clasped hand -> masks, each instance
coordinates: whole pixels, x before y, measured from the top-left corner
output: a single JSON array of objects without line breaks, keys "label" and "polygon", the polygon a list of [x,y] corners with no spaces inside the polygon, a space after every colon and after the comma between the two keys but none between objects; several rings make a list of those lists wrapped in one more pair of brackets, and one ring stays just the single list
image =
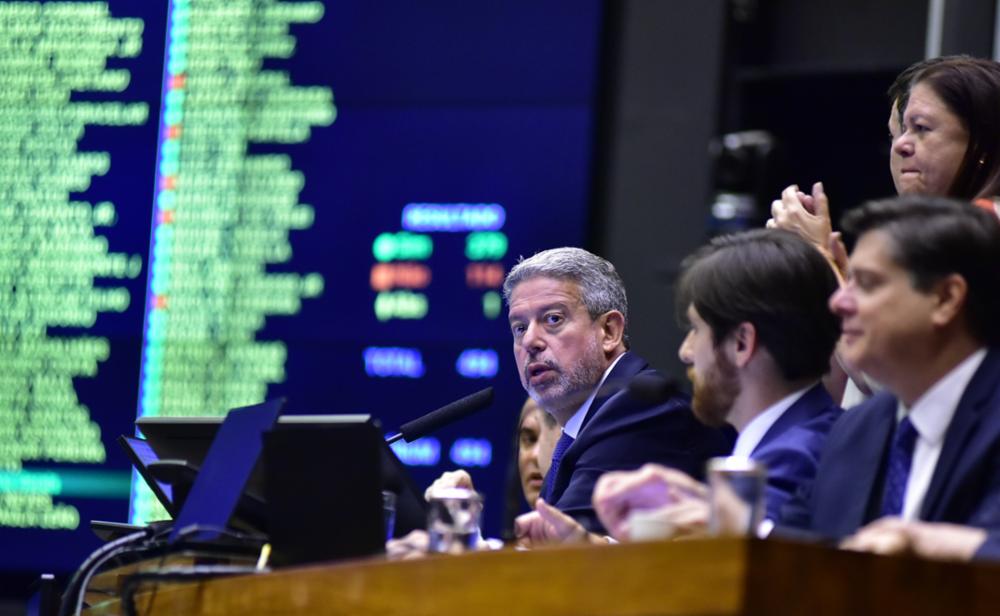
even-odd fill
[{"label": "clasped hand", "polygon": [[659,527],[666,530],[665,536],[694,536],[704,534],[708,519],[708,494],[707,487],[680,471],[654,464],[648,464],[635,471],[622,471],[606,473],[597,482],[594,493],[593,503],[599,519],[615,539],[623,541],[633,538],[633,514],[641,511],[646,519],[653,518]]}]

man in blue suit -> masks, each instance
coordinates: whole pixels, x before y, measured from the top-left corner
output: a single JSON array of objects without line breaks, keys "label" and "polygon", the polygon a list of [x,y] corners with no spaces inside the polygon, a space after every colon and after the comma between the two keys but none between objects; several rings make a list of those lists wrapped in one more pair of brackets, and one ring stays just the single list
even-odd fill
[{"label": "man in blue suit", "polygon": [[[826,309],[828,299],[838,282],[822,256],[799,237],[783,231],[762,230],[717,238],[687,259],[678,290],[678,308],[689,328],[679,352],[694,386],[693,407],[696,416],[707,425],[731,424],[740,432],[733,454],[757,460],[767,467],[766,516],[772,520],[800,485],[812,481],[827,432],[842,413],[821,384],[840,331],[836,317]],[[630,515],[636,510],[656,510],[653,518],[676,534],[703,533],[709,512],[703,486],[673,470],[650,465],[634,473],[609,473],[600,481],[593,500],[600,517],[615,537],[623,540],[639,530],[629,528]]]},{"label": "man in blue suit", "polygon": [[831,298],[830,307],[842,320],[844,357],[885,386],[886,390],[844,414],[830,432],[814,484],[783,511],[782,524],[839,540],[879,517],[897,516],[905,521],[947,522],[994,530],[1000,529],[1000,306],[1000,225],[995,217],[969,204],[929,197],[904,197],[868,203],[844,218],[844,229],[858,238],[850,258],[848,282]]},{"label": "man in blue suit", "polygon": [[[623,283],[611,263],[579,248],[561,248],[541,252],[516,264],[504,282],[516,363],[523,386],[544,410],[552,414],[563,429],[542,492],[543,507],[551,505],[569,515],[589,531],[603,531],[590,503],[596,479],[606,471],[636,468],[649,460],[700,476],[708,458],[727,452],[732,446],[731,431],[709,428],[696,421],[685,399],[674,395],[662,400],[649,400],[629,392],[629,384],[637,377],[648,378],[657,375],[642,358],[628,351],[627,302]],[[517,525],[525,538],[538,519],[535,513],[523,515]]]},{"label": "man in blue suit", "polygon": [[[668,382],[635,353],[628,351],[627,300],[623,283],[611,262],[579,248],[556,248],[522,260],[508,274],[503,289],[508,306],[516,365],[524,388],[543,410],[551,414],[560,426],[561,434],[536,507],[564,518],[580,536],[604,531],[592,507],[592,491],[599,476],[607,471],[633,469],[651,461],[701,477],[707,459],[730,452],[733,442],[732,429],[706,427],[693,416],[687,398],[662,385]],[[523,545],[547,542],[545,522],[536,511],[520,516],[514,526]],[[441,487],[473,487],[470,475],[462,470],[446,473],[427,490],[428,496]],[[631,386],[636,382],[646,383],[646,388]]]}]

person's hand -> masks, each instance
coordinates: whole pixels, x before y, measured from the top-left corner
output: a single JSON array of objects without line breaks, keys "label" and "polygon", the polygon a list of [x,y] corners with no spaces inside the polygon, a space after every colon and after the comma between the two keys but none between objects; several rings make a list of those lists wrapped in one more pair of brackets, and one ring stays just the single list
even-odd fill
[{"label": "person's hand", "polygon": [[425,500],[430,500],[435,491],[453,488],[465,488],[470,490],[474,490],[473,482],[469,473],[463,470],[445,472],[426,489],[424,495]]},{"label": "person's hand", "polygon": [[906,529],[907,523],[897,517],[884,517],[869,524],[841,542],[840,547],[847,550],[876,553],[877,554],[899,554],[911,552],[911,543],[909,534]]},{"label": "person's hand", "polygon": [[910,524],[909,533],[914,552],[919,556],[932,559],[941,560],[970,561],[987,538],[987,532],[980,528],[944,523],[934,523],[916,522]]},{"label": "person's hand", "polygon": [[767,224],[767,228],[777,228],[793,231],[815,246],[828,259],[831,255],[828,247],[832,230],[832,225],[829,212],[829,201],[821,182],[817,182],[813,185],[811,195],[800,191],[796,185],[789,186],[782,193],[780,199],[773,201],[771,209],[771,218]]},{"label": "person's hand", "polygon": [[[411,532],[404,537],[387,541],[385,546],[387,558],[391,560],[411,560],[426,557],[430,552],[430,535],[426,530],[418,529]],[[480,539],[474,547],[474,551],[487,551],[501,548],[503,543],[496,539]]]},{"label": "person's hand", "polygon": [[849,550],[870,552],[883,555],[910,553],[923,557],[940,560],[952,560],[969,561],[986,538],[986,533],[983,529],[944,523],[907,522],[897,517],[886,517],[875,521],[861,529],[841,543],[841,547]]},{"label": "person's hand", "polygon": [[845,281],[848,273],[849,260],[848,251],[843,241],[841,232],[834,232],[830,234],[828,245],[829,257],[836,270],[840,274],[839,279],[842,284]]},{"label": "person's hand", "polygon": [[639,510],[658,509],[667,505],[691,498],[705,499],[707,495],[707,488],[682,472],[654,464],[648,464],[635,471],[620,471],[607,473],[601,476],[595,487],[593,498],[594,507],[603,525],[616,540],[627,540],[629,536],[628,527],[628,520],[632,511]]},{"label": "person's hand", "polygon": [[654,513],[658,521],[662,523],[664,528],[670,528],[670,534],[666,538],[678,539],[683,538],[694,538],[706,536],[708,531],[709,505],[708,501],[698,498],[687,498],[655,511]]},{"label": "person's hand", "polygon": [[515,521],[514,529],[518,547],[532,548],[555,543],[607,543],[602,537],[588,532],[584,527],[571,517],[539,498],[536,502],[535,510],[519,516]]},{"label": "person's hand", "polygon": [[429,534],[423,530],[414,530],[404,537],[396,539],[390,539],[386,544],[386,553],[389,560],[409,560],[421,558],[427,555],[429,550]]}]

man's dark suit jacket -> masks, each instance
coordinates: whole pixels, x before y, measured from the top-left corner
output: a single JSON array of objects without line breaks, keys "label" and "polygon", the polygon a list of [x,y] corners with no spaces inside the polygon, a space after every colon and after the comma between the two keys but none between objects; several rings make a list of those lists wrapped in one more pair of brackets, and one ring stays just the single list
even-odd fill
[{"label": "man's dark suit jacket", "polygon": [[[833,427],[827,440],[814,483],[809,491],[801,492],[783,509],[780,524],[809,531],[830,539],[839,539],[852,533],[878,516],[880,512],[887,452],[896,422],[897,399],[886,391],[844,413]],[[1000,349],[991,349],[966,388],[946,433],[942,448],[918,517],[925,521],[948,522],[1000,530]]]},{"label": "man's dark suit jacket", "polygon": [[729,454],[733,448],[735,433],[731,430],[718,430],[707,428],[694,417],[686,399],[679,396],[657,404],[642,401],[629,393],[628,384],[638,374],[656,374],[641,357],[629,352],[622,357],[611,372],[589,408],[576,439],[565,452],[556,475],[545,478],[548,483],[553,481],[551,503],[574,518],[590,531],[600,533],[605,532],[593,509],[592,495],[597,479],[605,472],[615,470],[632,470],[651,462],[675,468],[696,477],[703,477],[705,464],[709,457]]},{"label": "man's dark suit jacket", "polygon": [[830,429],[844,411],[835,404],[821,383],[808,390],[797,400],[773,423],[749,457],[764,464],[768,471],[766,489],[766,518],[773,520],[779,519],[782,507],[795,495],[801,486],[810,484],[815,477],[821,453]]},{"label": "man's dark suit jacket", "polygon": [[974,555],[974,560],[1000,561],[1000,531],[994,531],[988,534],[987,538]]}]

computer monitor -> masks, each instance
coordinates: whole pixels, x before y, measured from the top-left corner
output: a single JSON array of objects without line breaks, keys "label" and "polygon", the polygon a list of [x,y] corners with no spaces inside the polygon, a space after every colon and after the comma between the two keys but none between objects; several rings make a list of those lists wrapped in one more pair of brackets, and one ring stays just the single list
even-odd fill
[{"label": "computer monitor", "polygon": [[[149,445],[159,457],[184,460],[196,468],[200,467],[222,421],[221,417],[143,417],[136,420],[136,425],[146,438]],[[381,488],[397,494],[395,525],[392,536],[401,537],[413,530],[426,527],[427,506],[421,491],[417,490],[406,468],[388,445],[380,444]],[[236,513],[237,519],[252,528],[266,530],[265,514],[264,473],[261,463],[256,465],[244,489],[244,496]],[[292,426],[311,426],[318,428],[368,423],[377,426],[377,421],[367,414],[316,414],[312,415],[283,415],[279,417],[274,429]]]},{"label": "computer monitor", "polygon": [[380,481],[380,458],[384,440],[380,431],[370,422],[323,425],[287,424],[264,435],[263,465],[267,506],[267,534],[273,549],[271,561],[276,567],[367,556],[384,552],[387,524]]}]

